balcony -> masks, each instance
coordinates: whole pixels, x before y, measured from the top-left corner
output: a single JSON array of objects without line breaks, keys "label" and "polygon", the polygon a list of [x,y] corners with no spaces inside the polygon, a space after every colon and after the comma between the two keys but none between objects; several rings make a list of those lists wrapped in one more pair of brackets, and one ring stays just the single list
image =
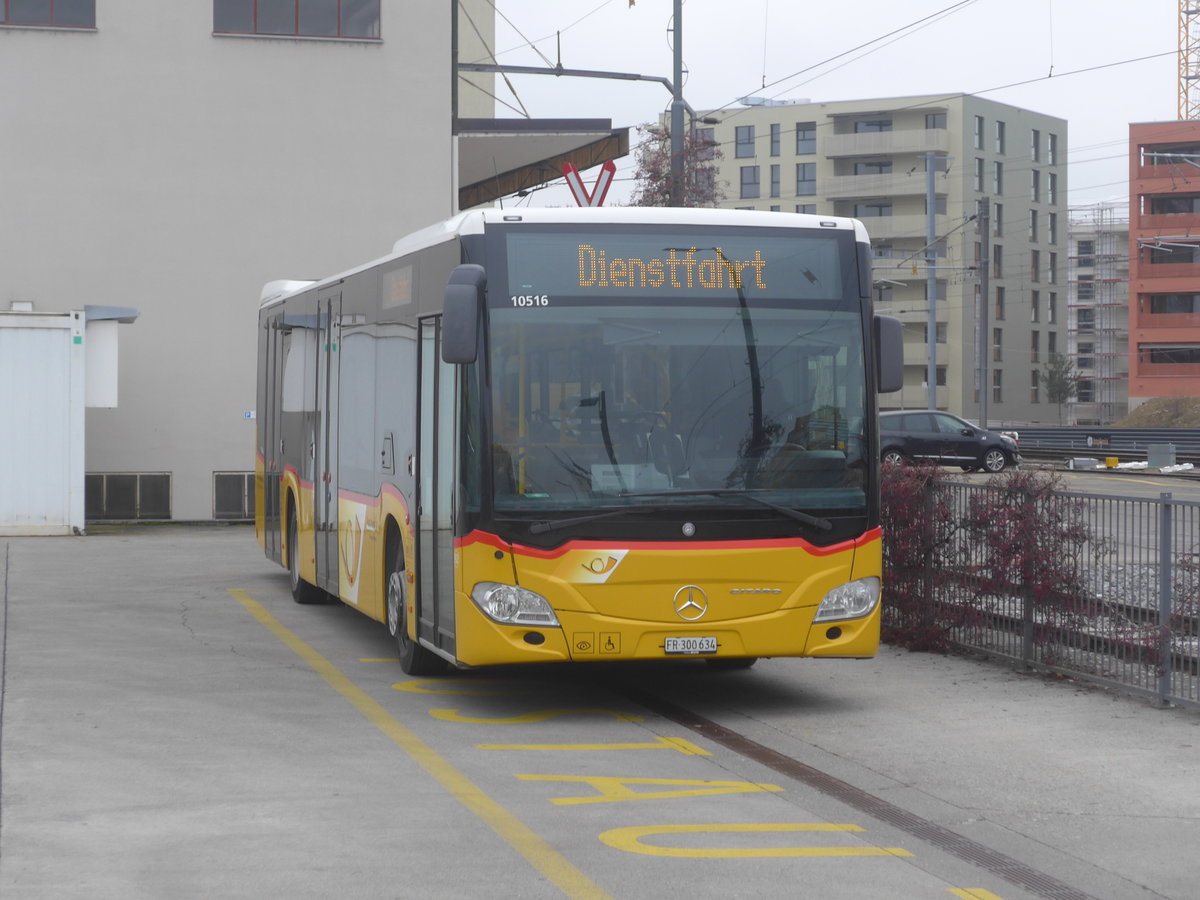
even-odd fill
[{"label": "balcony", "polygon": [[950,146],[949,132],[944,129],[911,129],[896,131],[829,135],[821,138],[820,151],[826,158],[880,156],[934,152],[948,153]]},{"label": "balcony", "polygon": [[861,220],[866,228],[871,240],[887,240],[899,238],[925,238],[927,231],[927,217],[923,215],[902,215],[900,216],[890,216],[868,217]]},{"label": "balcony", "polygon": [[[823,182],[822,187],[825,196],[830,199],[869,198],[904,196],[926,196],[926,178],[924,172],[914,172],[910,174],[877,174],[834,176]],[[939,194],[945,196],[944,179],[938,179]]]}]

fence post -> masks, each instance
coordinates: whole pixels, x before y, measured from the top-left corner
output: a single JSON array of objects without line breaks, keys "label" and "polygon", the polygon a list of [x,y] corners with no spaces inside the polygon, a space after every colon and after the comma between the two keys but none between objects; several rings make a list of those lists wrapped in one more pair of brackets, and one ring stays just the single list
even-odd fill
[{"label": "fence post", "polygon": [[1158,543],[1159,547],[1159,667],[1158,705],[1165,708],[1170,706],[1173,660],[1172,605],[1173,557],[1174,541],[1173,526],[1172,493],[1163,491],[1160,495],[1160,507]]},{"label": "fence post", "polygon": [[1022,661],[1026,670],[1031,669],[1034,657],[1034,599],[1031,587],[1031,573],[1032,561],[1037,549],[1034,545],[1036,529],[1032,525],[1035,514],[1033,495],[1026,486],[1020,489],[1024,499],[1021,505],[1020,524],[1021,532],[1019,536],[1021,559],[1022,633]]},{"label": "fence post", "polygon": [[923,500],[922,554],[923,566],[922,580],[924,597],[921,606],[921,614],[920,625],[924,639],[927,639],[935,619],[935,610],[937,602],[933,559],[936,533],[934,517],[934,494],[937,489],[936,479],[930,477],[926,483]]}]

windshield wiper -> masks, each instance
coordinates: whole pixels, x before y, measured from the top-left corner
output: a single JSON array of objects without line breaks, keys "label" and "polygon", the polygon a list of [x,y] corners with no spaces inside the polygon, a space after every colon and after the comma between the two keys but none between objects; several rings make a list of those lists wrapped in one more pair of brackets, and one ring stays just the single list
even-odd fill
[{"label": "windshield wiper", "polygon": [[661,497],[686,496],[743,497],[788,517],[822,531],[832,531],[833,523],[828,519],[815,516],[805,512],[777,504],[753,495],[757,489],[687,489],[675,491],[640,492],[626,492],[618,495],[624,497]]},{"label": "windshield wiper", "polygon": [[609,510],[604,512],[569,518],[536,522],[530,525],[530,533],[539,534],[627,514],[643,513],[659,508],[640,506]]}]

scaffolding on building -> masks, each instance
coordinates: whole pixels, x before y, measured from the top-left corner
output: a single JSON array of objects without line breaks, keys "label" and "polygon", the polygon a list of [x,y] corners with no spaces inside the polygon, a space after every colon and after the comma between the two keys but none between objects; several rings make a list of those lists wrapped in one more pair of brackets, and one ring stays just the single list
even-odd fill
[{"label": "scaffolding on building", "polygon": [[1077,396],[1067,403],[1068,420],[1071,424],[1106,425],[1123,419],[1128,414],[1129,362],[1128,358],[1129,318],[1129,209],[1124,203],[1108,202],[1075,207],[1069,209],[1068,312],[1068,354],[1080,376]]}]

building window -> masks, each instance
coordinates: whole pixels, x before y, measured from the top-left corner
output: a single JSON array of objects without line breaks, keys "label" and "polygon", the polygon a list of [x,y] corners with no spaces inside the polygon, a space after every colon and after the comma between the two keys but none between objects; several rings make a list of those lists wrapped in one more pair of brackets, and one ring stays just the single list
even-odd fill
[{"label": "building window", "polygon": [[1090,267],[1094,266],[1095,240],[1081,240],[1076,241],[1077,266],[1082,267]]},{"label": "building window", "polygon": [[1200,314],[1200,294],[1192,293],[1175,293],[1150,295],[1150,312],[1155,315],[1164,314],[1188,314],[1193,315]]},{"label": "building window", "polygon": [[997,120],[995,123],[995,153],[1002,155],[1006,154],[1006,139],[1005,135],[1006,131],[1005,122]]},{"label": "building window", "polygon": [[1200,245],[1189,245],[1181,243],[1176,243],[1171,246],[1150,246],[1150,263],[1154,265],[1167,264],[1192,264],[1200,262]]},{"label": "building window", "polygon": [[974,148],[982,151],[984,144],[985,121],[983,117],[978,115],[974,117]]},{"label": "building window", "polygon": [[1002,321],[1005,319],[1006,293],[1004,286],[996,286],[995,291],[994,319],[998,321]]},{"label": "building window", "polygon": [[1031,291],[1031,322],[1035,323],[1040,321],[1040,291]]},{"label": "building window", "polygon": [[1029,212],[1029,230],[1028,237],[1031,242],[1037,242],[1039,232],[1038,211],[1031,209]]},{"label": "building window", "polygon": [[1077,278],[1077,299],[1081,301],[1093,301],[1095,298],[1094,283],[1094,276],[1089,274],[1087,275],[1080,274]]},{"label": "building window", "polygon": [[891,119],[879,119],[875,120],[868,120],[858,121],[854,123],[854,129],[855,133],[867,133],[890,132],[893,124]]},{"label": "building window", "polygon": [[715,129],[711,127],[705,127],[696,129],[696,141],[697,145],[696,154],[696,158],[700,160],[712,160],[716,158],[716,151],[717,143],[715,137]]},{"label": "building window", "polygon": [[993,402],[999,403],[1003,401],[1003,371],[995,368],[992,372],[992,383]]},{"label": "building window", "polygon": [[925,127],[927,130],[942,129],[947,129],[947,113],[931,113],[925,115]]},{"label": "building window", "polygon": [[801,122],[796,124],[796,155],[802,155],[815,154],[816,150],[816,122]]},{"label": "building window", "polygon": [[854,218],[863,218],[888,217],[892,215],[893,208],[890,201],[882,200],[873,200],[855,204],[854,209]]},{"label": "building window", "polygon": [[1164,196],[1150,196],[1150,214],[1156,215],[1193,214],[1200,212],[1200,194],[1177,194]]},{"label": "building window", "polygon": [[1031,202],[1040,202],[1040,170],[1031,170],[1031,185],[1030,196]]},{"label": "building window", "polygon": [[1094,381],[1089,378],[1080,378],[1077,383],[1077,389],[1076,398],[1079,403],[1090,403],[1094,402]]},{"label": "building window", "polygon": [[1058,159],[1058,143],[1056,134],[1048,133],[1047,156],[1047,163],[1051,165],[1057,165]]},{"label": "building window", "polygon": [[[1049,252],[1049,261],[1047,269],[1047,279],[1048,283],[1057,284],[1058,256],[1057,252]],[[1057,227],[1055,218],[1052,214],[1051,226],[1053,235],[1057,236]]]},{"label": "building window", "polygon": [[778,164],[772,164],[770,167],[770,197],[775,198],[780,197],[781,173],[781,166]]},{"label": "building window", "polygon": [[1047,332],[1047,349],[1048,353],[1051,357],[1057,353],[1057,332]]},{"label": "building window", "polygon": [[1081,342],[1077,344],[1076,359],[1076,364],[1079,369],[1090,369],[1094,368],[1094,342]]},{"label": "building window", "polygon": [[1040,332],[1036,331],[1031,331],[1031,362],[1036,363],[1040,362]]},{"label": "building window", "polygon": [[736,126],[735,133],[735,158],[753,158],[755,155],[755,126],[751,125],[745,126]]},{"label": "building window", "polygon": [[1040,283],[1040,251],[1033,249],[1030,253],[1030,281],[1033,283]]},{"label": "building window", "polygon": [[984,160],[981,158],[975,158],[974,165],[974,190],[980,192],[984,192]]},{"label": "building window", "polygon": [[993,277],[1003,277],[1003,247],[999,244],[993,244],[993,260],[992,258]]},{"label": "building window", "polygon": [[1003,236],[1004,205],[1000,203],[995,203],[992,210],[993,228],[993,234],[996,236]]},{"label": "building window", "polygon": [[1040,162],[1041,151],[1040,147],[1041,141],[1041,135],[1039,130],[1033,129],[1031,132],[1030,148],[1031,152],[1031,160],[1034,162]]},{"label": "building window", "polygon": [[797,183],[796,192],[797,196],[815,195],[817,193],[816,188],[816,163],[798,163],[796,166],[796,179]]},{"label": "building window", "polygon": [[[947,323],[943,322],[935,323],[935,342],[938,344],[946,344],[947,340],[948,330]],[[927,345],[928,343],[928,329],[927,327],[922,330],[923,341]]]},{"label": "building window", "polygon": [[1057,292],[1050,292],[1048,296],[1047,319],[1048,324],[1057,324],[1058,320],[1057,311],[1058,311],[1057,296]]},{"label": "building window", "polygon": [[857,175],[878,174],[890,174],[892,170],[892,162],[889,160],[857,162],[854,165],[853,174]]},{"label": "building window", "polygon": [[376,39],[380,37],[380,0],[213,0],[213,31],[219,33]]},{"label": "building window", "polygon": [[1002,361],[1003,329],[999,328],[993,328],[992,353],[992,361],[997,362]]},{"label": "building window", "polygon": [[778,124],[770,124],[770,156],[777,157],[780,155],[780,144],[781,126]]},{"label": "building window", "polygon": [[1003,195],[1003,163],[996,161],[993,165],[993,193],[998,196]]},{"label": "building window", "polygon": [[[1047,232],[1047,242],[1053,244],[1057,244],[1057,213],[1048,213]],[[1051,277],[1052,283],[1055,278]],[[1053,258],[1055,254],[1051,254]]]},{"label": "building window", "polygon": [[741,175],[740,194],[740,199],[754,199],[760,197],[760,179],[758,166],[742,166],[740,170]]},{"label": "building window", "polygon": [[37,26],[67,28],[95,28],[95,0],[0,0],[0,25],[19,26]]},{"label": "building window", "polygon": [[1200,365],[1200,345],[1140,345],[1138,350],[1140,361],[1146,363],[1172,365],[1187,365],[1191,366]]},{"label": "building window", "polygon": [[1078,333],[1093,333],[1095,330],[1095,310],[1090,308],[1081,308],[1076,311],[1076,329]]},{"label": "building window", "polygon": [[795,212],[801,214],[807,214],[816,215],[816,204],[796,204],[795,208]]},{"label": "building window", "polygon": [[1040,401],[1040,382],[1039,373],[1034,369],[1031,373],[1031,379],[1030,402],[1037,405]]},{"label": "building window", "polygon": [[1047,203],[1053,205],[1057,203],[1057,173],[1048,173],[1047,177],[1046,198]]},{"label": "building window", "polygon": [[942,387],[947,386],[947,367],[943,366],[936,366],[935,377],[937,386]]}]

